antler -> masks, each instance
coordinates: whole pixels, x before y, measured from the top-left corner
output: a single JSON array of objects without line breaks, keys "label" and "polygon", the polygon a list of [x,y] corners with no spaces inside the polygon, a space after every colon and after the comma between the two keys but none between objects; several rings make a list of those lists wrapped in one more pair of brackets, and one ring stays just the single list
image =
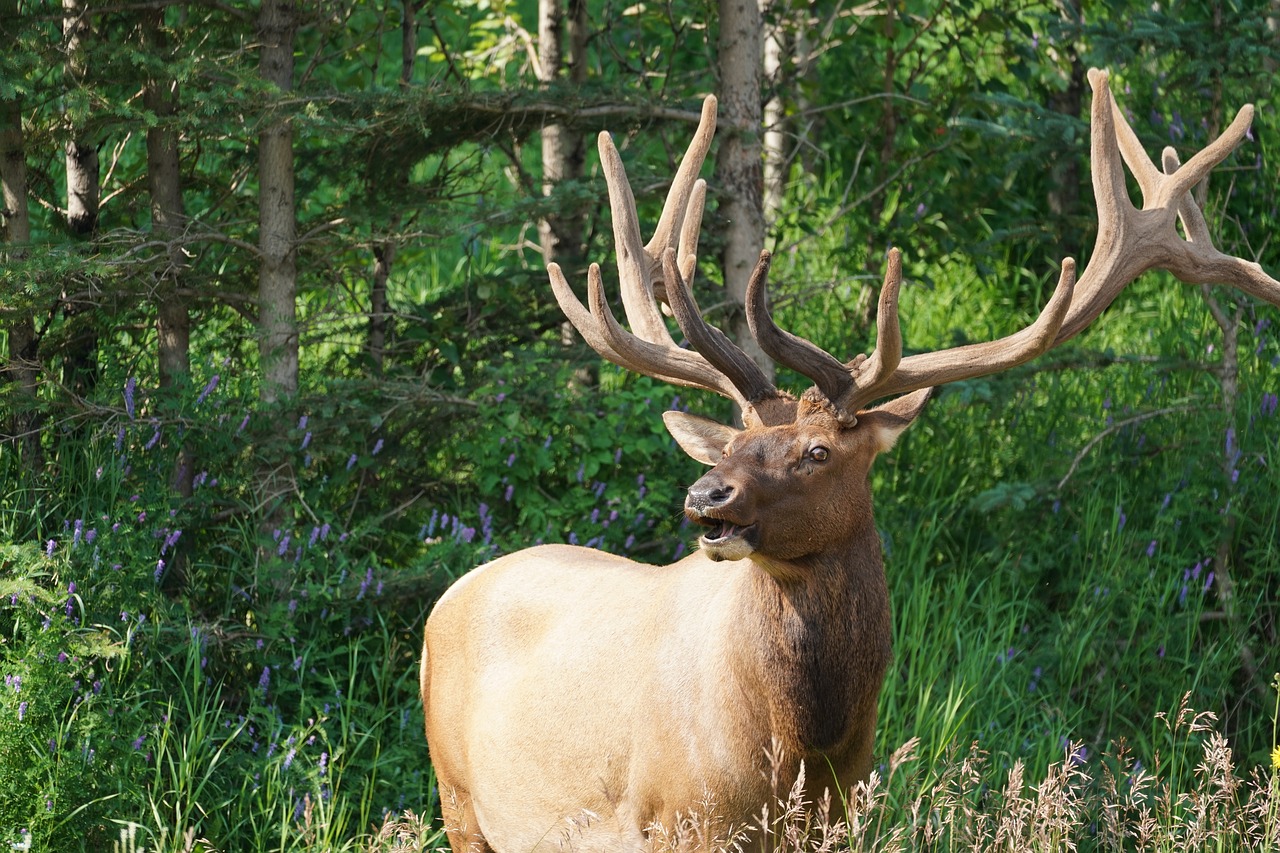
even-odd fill
[{"label": "antler", "polygon": [[[988,375],[1022,364],[1075,336],[1105,310],[1125,286],[1150,269],[1163,267],[1188,284],[1225,283],[1280,307],[1280,283],[1255,264],[1215,249],[1203,216],[1189,192],[1242,141],[1252,120],[1253,105],[1244,106],[1222,136],[1182,165],[1171,147],[1162,152],[1163,172],[1153,164],[1113,100],[1106,73],[1092,68],[1091,151],[1099,230],[1090,264],[1077,283],[1074,259],[1063,259],[1057,288],[1034,323],[1002,339],[903,357],[898,315],[902,255],[891,249],[879,302],[877,346],[871,354],[843,363],[817,346],[776,327],[767,309],[766,282],[771,256],[763,251],[749,282],[746,310],[752,335],[771,358],[811,379],[843,425],[856,424],[856,413],[872,401],[936,385]],[[605,299],[599,265],[592,264],[588,273],[590,311],[579,303],[555,263],[548,266],[555,294],[564,312],[596,351],[622,367],[673,383],[715,391],[739,403],[746,421],[773,425],[791,420],[797,411],[795,399],[777,390],[749,357],[718,330],[704,322],[688,287],[696,268],[696,247],[707,187],[696,177],[714,134],[716,101],[707,97],[698,129],[674,180],[652,240],[642,246],[635,203],[620,157],[607,133],[600,134],[599,148],[609,188],[622,297],[633,335],[620,328]],[[668,303],[694,352],[676,346],[657,307],[659,297]],[[1122,162],[1127,164],[1141,187],[1144,206],[1136,208],[1128,196]],[[1181,220],[1185,238],[1177,232],[1175,220]]]},{"label": "antler", "polygon": [[[588,271],[588,309],[577,299],[557,263],[547,265],[557,303],[590,346],[608,360],[627,369],[678,385],[714,391],[735,401],[750,419],[758,406],[785,399],[753,361],[718,330],[704,323],[688,288],[696,268],[698,240],[707,184],[697,177],[714,135],[717,103],[713,95],[704,100],[699,126],[674,178],[652,240],[642,245],[635,200],[621,159],[608,132],[599,134],[598,147],[609,191],[620,286],[625,313],[633,334],[619,326],[605,297],[599,264],[592,264]],[[660,297],[669,303],[694,351],[680,348],[672,338],[656,302]]]},{"label": "antler", "polygon": [[[1231,285],[1280,307],[1280,283],[1265,273],[1258,264],[1221,253],[1214,247],[1205,220],[1189,191],[1235,148],[1247,133],[1253,113],[1252,105],[1244,106],[1224,134],[1181,167],[1173,148],[1163,150],[1163,173],[1154,166],[1111,96],[1107,73],[1092,68],[1088,74],[1094,93],[1091,115],[1091,151],[1099,230],[1091,262],[1077,283],[1073,259],[1064,259],[1057,288],[1034,324],[1000,340],[900,358],[901,340],[898,330],[897,295],[901,272],[898,251],[891,251],[880,302],[878,346],[871,356],[843,364],[814,345],[779,330],[769,318],[762,294],[748,294],[748,316],[756,339],[771,357],[811,378],[836,409],[839,420],[851,424],[859,408],[874,400],[940,384],[992,374],[1025,362],[1080,333],[1110,304],[1123,288],[1151,268],[1165,268],[1187,284],[1216,283]],[[1121,158],[1135,175],[1143,194],[1143,209],[1134,208],[1126,188]],[[1175,218],[1182,220],[1185,239],[1176,231]]]}]

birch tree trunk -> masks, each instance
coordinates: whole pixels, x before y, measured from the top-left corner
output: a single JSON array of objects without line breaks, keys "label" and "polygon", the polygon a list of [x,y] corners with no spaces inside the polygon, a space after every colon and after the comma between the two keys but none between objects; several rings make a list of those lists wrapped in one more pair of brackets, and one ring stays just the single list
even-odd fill
[{"label": "birch tree trunk", "polygon": [[728,299],[732,303],[733,315],[728,325],[733,339],[772,378],[773,366],[750,334],[744,308],[748,280],[764,244],[761,85],[762,42],[760,10],[756,0],[720,0],[718,54],[720,81],[718,133],[720,145],[716,163],[716,187],[719,194],[719,214],[724,223],[724,243],[721,261]]},{"label": "birch tree trunk", "polygon": [[771,14],[773,3],[768,0],[759,0],[763,25],[763,73],[767,97],[764,104],[763,119],[763,184],[762,211],[766,229],[777,221],[784,195],[787,168],[783,125],[785,118],[785,105],[780,93],[783,80],[783,70],[786,53],[786,37],[781,21]]},{"label": "birch tree trunk", "polygon": [[[285,116],[273,116],[266,124],[259,138],[259,215],[261,259],[259,277],[259,346],[262,374],[260,398],[265,404],[291,398],[298,390],[298,340],[296,294],[296,219],[291,121]],[[291,90],[294,70],[293,46],[296,29],[296,8],[293,0],[263,0],[258,20],[260,44],[259,75],[282,93]]]}]

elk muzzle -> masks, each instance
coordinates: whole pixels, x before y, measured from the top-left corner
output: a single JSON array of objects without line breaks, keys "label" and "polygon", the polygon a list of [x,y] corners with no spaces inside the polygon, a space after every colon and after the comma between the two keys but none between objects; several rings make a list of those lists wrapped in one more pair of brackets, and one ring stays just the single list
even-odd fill
[{"label": "elk muzzle", "polygon": [[699,539],[700,548],[714,561],[744,559],[757,549],[757,527],[753,520],[747,517],[743,489],[726,479],[721,472],[713,469],[693,484],[688,491],[685,503],[685,514],[688,519],[707,529]]}]

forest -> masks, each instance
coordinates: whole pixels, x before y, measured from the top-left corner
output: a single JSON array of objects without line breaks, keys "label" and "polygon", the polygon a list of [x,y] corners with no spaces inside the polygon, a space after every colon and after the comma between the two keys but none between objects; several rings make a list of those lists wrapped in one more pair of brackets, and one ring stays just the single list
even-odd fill
[{"label": "forest", "polygon": [[[770,309],[780,325],[844,359],[875,349],[878,293],[891,247],[901,250],[903,351],[913,355],[998,338],[1031,324],[1051,295],[1066,257],[1087,272],[1100,232],[1091,146],[1092,69],[1106,70],[1116,106],[1158,172],[1239,131],[1238,110],[1254,110],[1237,146],[1184,196],[1181,238],[1232,256],[1280,276],[1280,3],[1275,0],[867,0],[627,0],[0,0],[0,732],[0,844],[14,849],[154,851],[433,850],[446,846],[417,683],[424,619],[443,590],[476,565],[537,543],[567,542],[666,565],[696,545],[682,502],[703,469],[667,436],[661,413],[674,408],[732,422],[730,401],[626,371],[600,359],[564,319],[545,271],[554,260],[583,297],[590,263],[616,282],[615,248],[596,134],[613,135],[649,234],[707,94],[719,97],[719,131],[702,173],[709,187],[694,291],[706,319],[748,349],[745,284],[760,250],[771,250]],[[1280,489],[1280,309],[1220,277],[1190,285],[1158,269],[1141,275],[1084,331],[1039,358],[993,375],[947,383],[871,475],[892,603],[893,659],[881,694],[873,778],[815,813],[784,789],[751,834],[704,839],[703,847],[814,850],[1280,850]],[[804,378],[768,363],[780,387],[804,390]],[[1127,193],[1140,208],[1146,187],[1130,161]]]}]

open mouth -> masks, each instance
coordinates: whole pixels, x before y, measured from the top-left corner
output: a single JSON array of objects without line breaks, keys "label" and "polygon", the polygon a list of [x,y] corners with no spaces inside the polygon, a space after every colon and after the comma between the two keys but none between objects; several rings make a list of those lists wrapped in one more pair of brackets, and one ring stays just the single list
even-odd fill
[{"label": "open mouth", "polygon": [[700,521],[707,527],[701,538],[704,544],[723,544],[735,539],[744,538],[756,525],[737,525],[722,519],[713,519],[707,518]]},{"label": "open mouth", "polygon": [[704,516],[692,519],[704,527],[704,531],[699,540],[700,550],[714,561],[734,561],[744,559],[754,552],[756,547],[755,540],[756,524],[740,525],[724,519]]}]

